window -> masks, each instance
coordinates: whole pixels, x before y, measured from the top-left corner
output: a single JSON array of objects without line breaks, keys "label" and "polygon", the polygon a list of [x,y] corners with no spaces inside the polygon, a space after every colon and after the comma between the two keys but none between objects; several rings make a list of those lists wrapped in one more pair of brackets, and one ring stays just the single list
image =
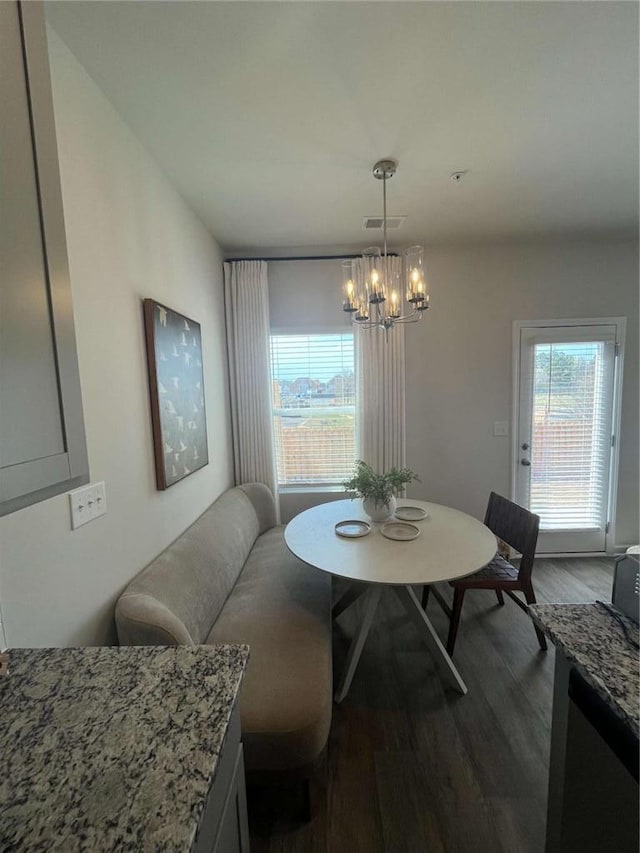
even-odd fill
[{"label": "window", "polygon": [[532,437],[530,503],[531,511],[540,515],[542,529],[598,529],[606,518],[611,439],[612,382],[613,378],[612,362],[607,356],[607,341],[586,341],[563,343],[539,343],[534,345],[533,430]]},{"label": "window", "polygon": [[350,476],[355,458],[355,383],[353,334],[276,334],[271,336],[272,400],[278,485],[337,485]]}]

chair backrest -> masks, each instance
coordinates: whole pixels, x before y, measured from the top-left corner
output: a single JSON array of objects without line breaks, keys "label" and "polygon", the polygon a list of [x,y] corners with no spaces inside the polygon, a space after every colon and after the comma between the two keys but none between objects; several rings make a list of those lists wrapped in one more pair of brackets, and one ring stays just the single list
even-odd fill
[{"label": "chair backrest", "polygon": [[522,580],[530,577],[533,565],[539,529],[540,518],[526,509],[496,493],[491,491],[485,517],[485,524],[498,537],[522,554],[519,571]]}]

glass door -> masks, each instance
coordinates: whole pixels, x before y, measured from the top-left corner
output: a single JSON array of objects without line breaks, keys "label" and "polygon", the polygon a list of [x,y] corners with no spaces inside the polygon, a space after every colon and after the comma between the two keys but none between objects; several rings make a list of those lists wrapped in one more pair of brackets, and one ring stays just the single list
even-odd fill
[{"label": "glass door", "polygon": [[612,458],[617,325],[532,326],[520,328],[519,357],[519,399],[517,433],[518,446],[515,461],[516,501],[539,515],[541,520],[538,547],[539,553],[605,552],[609,516],[611,466]]}]

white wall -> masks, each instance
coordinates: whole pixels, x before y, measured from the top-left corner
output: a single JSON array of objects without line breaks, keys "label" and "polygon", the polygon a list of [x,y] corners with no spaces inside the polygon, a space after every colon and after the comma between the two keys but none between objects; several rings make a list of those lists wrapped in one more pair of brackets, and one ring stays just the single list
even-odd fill
[{"label": "white wall", "polygon": [[[624,316],[628,318],[620,450],[621,466],[618,495],[617,544],[638,542],[638,242],[608,239],[579,241],[539,241],[528,243],[428,249],[426,253],[433,305],[421,324],[406,330],[407,378],[407,463],[422,480],[408,493],[457,507],[482,518],[490,489],[510,494],[510,438],[492,437],[494,420],[510,421],[512,388],[512,321],[570,317]],[[270,262],[269,266],[271,325],[291,328],[329,325],[344,327],[345,320],[340,308],[340,261]],[[307,498],[285,497],[282,508],[284,520],[306,505]]]},{"label": "white wall", "polygon": [[428,256],[433,308],[426,317],[426,327],[410,330],[407,335],[407,460],[421,476],[423,492],[433,499],[481,516],[490,490],[510,494],[510,438],[492,437],[493,421],[511,418],[512,346],[512,321],[625,315],[628,319],[620,452],[621,466],[618,495],[617,543],[624,544],[638,540],[638,243],[631,241],[592,241],[430,250]]},{"label": "white wall", "polygon": [[[16,646],[101,644],[113,641],[113,607],[118,594],[133,575],[182,532],[232,481],[226,373],[221,257],[219,248],[61,41],[49,31],[52,78],[80,370],[92,481],[106,481],[108,515],[71,533],[66,494],[0,519],[0,593],[8,644]],[[142,297],[153,297],[201,322],[202,332],[210,464],[164,492],[157,492],[155,483],[141,304]]]}]

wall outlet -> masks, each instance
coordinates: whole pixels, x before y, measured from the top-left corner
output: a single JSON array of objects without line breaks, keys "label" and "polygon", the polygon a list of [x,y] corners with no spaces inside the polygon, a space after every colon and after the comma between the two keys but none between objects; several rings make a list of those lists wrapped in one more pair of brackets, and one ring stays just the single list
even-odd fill
[{"label": "wall outlet", "polygon": [[106,512],[106,501],[105,482],[100,482],[82,487],[69,493],[69,497],[72,529],[75,529],[105,514]]},{"label": "wall outlet", "polygon": [[493,431],[493,435],[502,437],[509,435],[509,421],[498,421],[494,422]]}]

